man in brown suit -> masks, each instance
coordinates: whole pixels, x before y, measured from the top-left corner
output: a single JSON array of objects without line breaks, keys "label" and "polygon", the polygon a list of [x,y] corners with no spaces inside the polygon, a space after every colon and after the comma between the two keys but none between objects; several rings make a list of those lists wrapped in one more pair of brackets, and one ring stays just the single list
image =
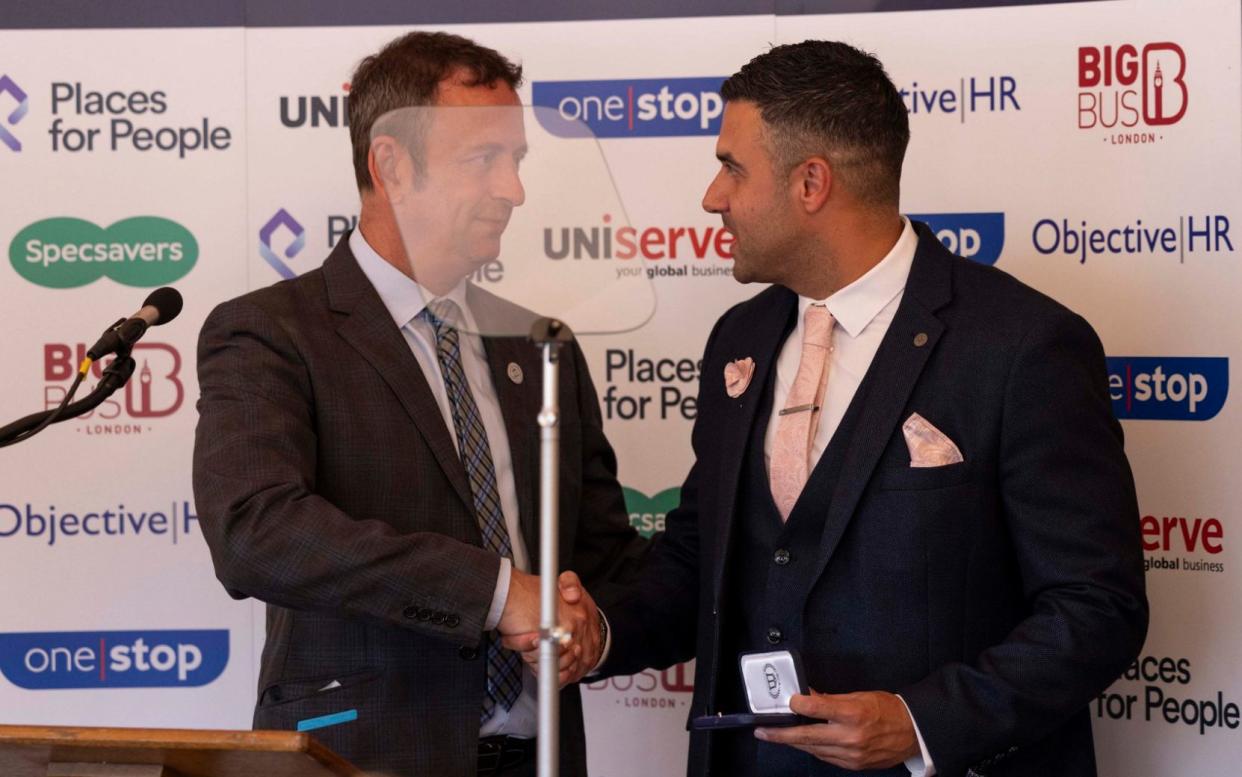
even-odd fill
[{"label": "man in brown suit", "polygon": [[[307,730],[360,767],[402,775],[534,774],[535,714],[533,677],[496,636],[535,630],[538,621],[537,536],[537,416],[541,393],[538,351],[522,339],[472,335],[531,315],[462,280],[470,271],[495,258],[508,216],[525,198],[516,170],[525,148],[516,94],[522,70],[491,50],[450,34],[411,33],[363,61],[352,78],[349,118],[356,176],[362,199],[359,227],[314,271],[219,305],[203,326],[199,347],[200,415],[194,458],[194,495],[218,577],[234,598],[251,596],[269,603],[255,720],[257,728]],[[612,449],[603,435],[597,397],[580,350],[574,343],[561,358],[561,568],[574,570],[596,595],[630,572],[646,547],[628,524]],[[392,138],[372,144],[372,127],[383,114],[412,105],[510,108],[518,123],[486,122],[478,127],[494,150],[472,176],[447,163],[465,137],[436,118],[413,149]],[[589,597],[572,596],[561,608],[561,621],[577,643],[564,660],[598,653],[599,617]],[[568,775],[586,773],[579,691],[562,692],[562,771]],[[394,212],[409,217],[429,213],[413,234],[398,228]]]}]

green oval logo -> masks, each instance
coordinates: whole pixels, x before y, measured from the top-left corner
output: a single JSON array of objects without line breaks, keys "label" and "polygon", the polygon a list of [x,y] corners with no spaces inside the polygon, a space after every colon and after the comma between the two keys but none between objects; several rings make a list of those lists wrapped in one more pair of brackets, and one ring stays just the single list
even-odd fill
[{"label": "green oval logo", "polygon": [[680,489],[675,487],[663,490],[650,497],[636,489],[623,486],[622,490],[631,525],[641,534],[646,537],[665,530],[665,520],[667,513],[677,507],[680,501]]},{"label": "green oval logo", "polygon": [[86,285],[106,276],[121,284],[138,287],[154,287],[168,284],[185,276],[195,266],[199,251],[197,241],[189,231],[178,223],[160,217],[142,216],[121,220],[104,229],[86,220],[68,217],[49,218],[29,225],[17,234],[10,245],[10,260],[17,273],[30,282],[49,288],[72,288]]}]

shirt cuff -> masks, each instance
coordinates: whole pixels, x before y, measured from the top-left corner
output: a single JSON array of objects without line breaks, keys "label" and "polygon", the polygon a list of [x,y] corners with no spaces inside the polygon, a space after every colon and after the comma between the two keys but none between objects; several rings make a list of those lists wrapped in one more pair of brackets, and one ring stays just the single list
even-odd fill
[{"label": "shirt cuff", "polygon": [[597,609],[598,614],[601,619],[608,628],[605,640],[600,657],[587,676],[589,677],[597,674],[606,661],[609,655],[612,643],[612,629],[603,611]]},{"label": "shirt cuff", "polygon": [[920,750],[920,756],[915,756],[903,762],[912,777],[934,777],[936,771],[926,745],[917,724],[904,699],[899,694],[897,698],[901,700],[913,725]]},{"label": "shirt cuff", "polygon": [[484,624],[484,631],[491,631],[496,628],[502,616],[507,600],[511,580],[512,562],[508,557],[502,557],[498,574],[497,581],[490,608]]}]

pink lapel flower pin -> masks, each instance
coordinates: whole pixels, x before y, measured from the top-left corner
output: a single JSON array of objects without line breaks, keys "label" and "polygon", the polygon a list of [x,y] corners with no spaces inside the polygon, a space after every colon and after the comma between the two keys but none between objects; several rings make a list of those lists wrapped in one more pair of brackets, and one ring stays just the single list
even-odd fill
[{"label": "pink lapel flower pin", "polygon": [[727,364],[724,369],[725,388],[729,397],[738,399],[747,389],[753,376],[755,365],[752,358],[747,358],[735,360]]}]

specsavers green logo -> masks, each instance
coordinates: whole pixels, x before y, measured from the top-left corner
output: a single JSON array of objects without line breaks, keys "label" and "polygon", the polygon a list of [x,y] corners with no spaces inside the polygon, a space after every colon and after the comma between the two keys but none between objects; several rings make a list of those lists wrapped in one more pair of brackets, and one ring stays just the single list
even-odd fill
[{"label": "specsavers green logo", "polygon": [[642,536],[649,537],[654,533],[664,531],[666,514],[678,506],[680,498],[680,488],[672,488],[661,491],[650,497],[632,488],[623,487],[623,493],[631,524]]},{"label": "specsavers green logo", "polygon": [[197,241],[189,231],[178,223],[160,217],[144,216],[118,221],[105,229],[85,220],[67,217],[50,218],[31,224],[19,232],[10,245],[10,260],[17,273],[34,284],[52,288],[72,288],[86,285],[106,276],[121,284],[139,287],[153,287],[168,284],[185,276],[195,266],[199,251]]}]

